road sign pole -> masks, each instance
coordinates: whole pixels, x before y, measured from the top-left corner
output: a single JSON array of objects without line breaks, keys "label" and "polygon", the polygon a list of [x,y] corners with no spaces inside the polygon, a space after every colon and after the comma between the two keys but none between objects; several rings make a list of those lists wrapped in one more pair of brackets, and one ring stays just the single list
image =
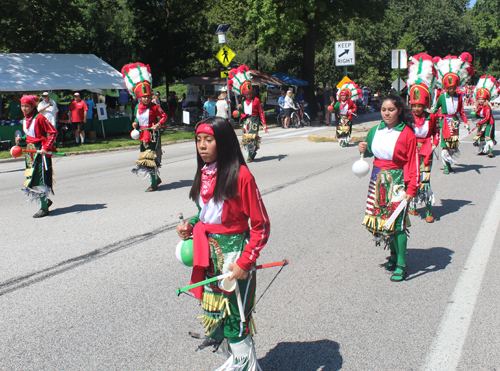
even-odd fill
[{"label": "road sign pole", "polygon": [[400,73],[401,57],[401,52],[402,51],[398,50],[398,66],[397,64],[398,70],[398,84],[397,82],[398,89],[398,93],[400,93]]},{"label": "road sign pole", "polygon": [[347,66],[344,66],[344,76],[347,76]]}]

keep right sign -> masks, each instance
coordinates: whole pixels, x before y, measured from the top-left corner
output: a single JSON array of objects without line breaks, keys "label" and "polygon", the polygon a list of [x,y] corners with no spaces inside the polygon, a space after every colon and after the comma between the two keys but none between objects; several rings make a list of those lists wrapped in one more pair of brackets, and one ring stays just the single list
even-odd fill
[{"label": "keep right sign", "polygon": [[335,66],[350,66],[355,65],[355,43],[353,39],[349,41],[343,41],[335,42],[335,57],[336,61]]}]

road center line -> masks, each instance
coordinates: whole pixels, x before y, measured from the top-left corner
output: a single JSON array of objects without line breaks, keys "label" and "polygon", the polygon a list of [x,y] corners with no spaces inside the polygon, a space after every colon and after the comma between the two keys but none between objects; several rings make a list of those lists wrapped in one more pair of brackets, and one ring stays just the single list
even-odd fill
[{"label": "road center line", "polygon": [[475,239],[458,281],[432,343],[422,370],[437,370],[442,371],[455,370],[458,366],[462,350],[477,300],[491,251],[500,222],[500,183],[499,183]]}]

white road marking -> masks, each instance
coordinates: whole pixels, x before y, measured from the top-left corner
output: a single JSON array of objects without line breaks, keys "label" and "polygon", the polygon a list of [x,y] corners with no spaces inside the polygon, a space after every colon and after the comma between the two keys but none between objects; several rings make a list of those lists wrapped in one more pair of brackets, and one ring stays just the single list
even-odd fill
[{"label": "white road marking", "polygon": [[483,220],[458,281],[432,343],[422,370],[437,370],[442,371],[455,370],[458,366],[462,350],[480,290],[482,281],[500,222],[500,182]]}]

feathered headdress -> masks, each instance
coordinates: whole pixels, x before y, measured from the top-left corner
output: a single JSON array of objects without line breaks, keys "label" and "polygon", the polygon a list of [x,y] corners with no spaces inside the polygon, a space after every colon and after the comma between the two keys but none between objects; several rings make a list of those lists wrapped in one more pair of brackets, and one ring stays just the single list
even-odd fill
[{"label": "feathered headdress", "polygon": [[247,65],[241,65],[236,69],[231,69],[229,73],[229,78],[228,82],[229,88],[238,94],[243,95],[249,92],[252,92],[251,79],[251,73]]},{"label": "feathered headdress", "polygon": [[337,100],[339,100],[341,95],[346,95],[348,99],[356,100],[362,97],[362,91],[356,83],[352,81],[351,81],[341,86],[337,93]]},{"label": "feathered headdress", "polygon": [[500,85],[493,76],[482,76],[476,85],[474,92],[477,99],[483,98],[481,99],[491,100],[495,98],[499,95],[500,91]]},{"label": "feathered headdress", "polygon": [[409,71],[408,76],[407,85],[409,89],[410,97],[410,104],[421,104],[428,108],[429,108],[432,100],[432,92],[437,80],[437,74],[432,57],[429,54],[421,53],[414,56],[410,57]]},{"label": "feathered headdress", "polygon": [[122,69],[122,73],[125,85],[129,93],[133,96],[137,98],[144,96],[151,95],[152,78],[150,66],[138,62],[126,65]]},{"label": "feathered headdress", "polygon": [[458,57],[449,55],[442,59],[440,57],[436,57],[433,59],[436,69],[438,72],[438,80],[437,84],[439,88],[447,88],[451,86],[459,87],[465,85],[466,81],[473,75],[475,71],[471,64],[472,62],[472,57],[470,53],[464,52]]}]

